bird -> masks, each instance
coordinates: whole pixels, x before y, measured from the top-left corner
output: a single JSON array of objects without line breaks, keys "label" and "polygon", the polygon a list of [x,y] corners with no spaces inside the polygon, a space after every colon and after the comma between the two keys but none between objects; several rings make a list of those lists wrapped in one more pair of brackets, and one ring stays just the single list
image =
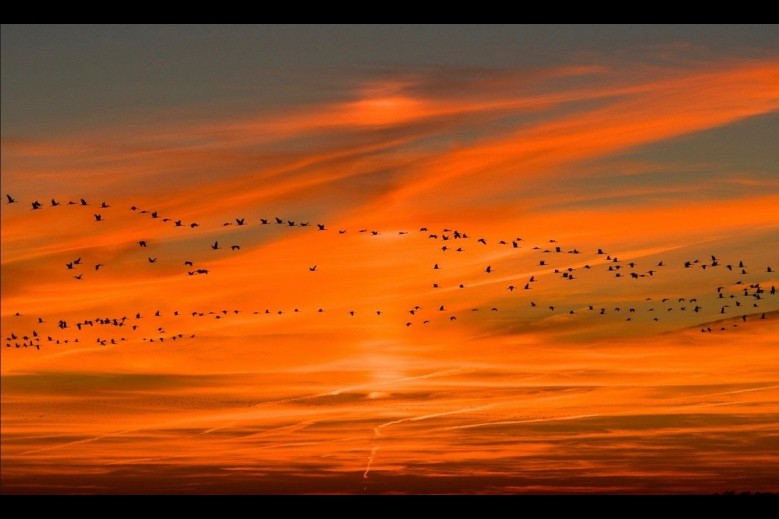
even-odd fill
[{"label": "bird", "polygon": [[275,218],[277,224],[284,224],[283,219],[282,219],[278,217]]},{"label": "bird", "polygon": [[66,263],[67,270],[68,269],[74,269],[74,265],[73,262],[68,262],[70,263]]},{"label": "bird", "polygon": [[143,240],[142,240],[138,242],[140,247],[147,247],[147,242]]},{"label": "bird", "polygon": [[436,263],[433,268],[434,269],[440,269],[439,265]]},{"label": "bird", "polygon": [[482,244],[485,245],[487,244],[486,239],[482,238],[479,238],[477,241]]},{"label": "bird", "polygon": [[177,220],[173,223],[177,226],[182,226],[183,224],[182,225],[182,220]]},{"label": "bird", "polygon": [[261,218],[260,221],[261,219],[261,224],[263,225],[267,225],[268,223],[268,219]]},{"label": "bird", "polygon": [[317,224],[317,225],[319,231],[323,231],[326,230],[325,225],[323,224]]},{"label": "bird", "polygon": [[95,221],[99,222],[102,221],[102,215],[100,214],[94,214]]},{"label": "bird", "polygon": [[83,198],[80,198],[80,203],[82,206],[86,206],[88,205],[87,201]]},{"label": "bird", "polygon": [[312,265],[314,266],[309,267],[309,271],[313,272],[317,270],[317,265]]},{"label": "bird", "polygon": [[231,250],[240,250],[240,246],[238,245],[232,245],[231,248]]},{"label": "bird", "polygon": [[151,217],[154,219],[158,218],[158,212],[156,211],[154,211],[151,213]]},{"label": "bird", "polygon": [[40,209],[41,205],[41,203],[36,200],[37,201],[32,202],[32,210],[35,210]]},{"label": "bird", "polygon": [[486,269],[485,270],[486,273],[491,273],[492,271],[491,266],[488,265]]},{"label": "bird", "polygon": [[96,271],[100,269],[100,267],[103,267],[104,265],[99,263],[95,265],[95,269]]},{"label": "bird", "polygon": [[157,258],[153,258],[149,257],[148,260],[149,263],[155,263],[157,260]]},{"label": "bird", "polygon": [[288,226],[293,227],[295,226],[295,221],[289,220],[287,220]]},{"label": "bird", "polygon": [[80,265],[82,260],[81,257],[80,257],[75,260],[72,262],[76,265]]},{"label": "bird", "polygon": [[17,203],[17,200],[13,198],[10,194],[6,194],[7,200],[7,204]]},{"label": "bird", "polygon": [[101,208],[110,208],[110,207],[104,200],[101,205]]},{"label": "bird", "polygon": [[217,242],[216,240],[212,246],[211,244],[211,248],[214,250],[218,250],[219,248],[218,240]]},{"label": "bird", "polygon": [[245,224],[245,218],[236,218],[236,221],[237,225],[242,226]]},{"label": "bird", "polygon": [[185,266],[193,266],[193,262],[189,260],[186,260],[184,263]]},{"label": "bird", "polygon": [[302,222],[298,225],[301,227],[305,227],[310,225],[310,222]]},{"label": "bird", "polygon": [[51,200],[51,206],[54,207],[58,206],[61,204],[58,202],[53,198]]},{"label": "bird", "polygon": [[74,276],[75,279],[80,280],[82,279],[83,274],[79,274],[79,275]]}]

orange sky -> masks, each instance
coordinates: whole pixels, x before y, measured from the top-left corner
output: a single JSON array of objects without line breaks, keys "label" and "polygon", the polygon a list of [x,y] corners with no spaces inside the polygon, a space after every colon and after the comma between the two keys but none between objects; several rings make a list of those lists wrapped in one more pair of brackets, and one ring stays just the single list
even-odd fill
[{"label": "orange sky", "polygon": [[[48,133],[5,122],[2,137],[2,492],[370,492],[662,492],[779,491],[779,458],[772,446],[779,429],[779,354],[776,349],[779,296],[769,292],[779,281],[779,175],[774,147],[779,105],[779,56],[763,55],[668,61],[654,58],[632,63],[596,59],[485,71],[409,68],[344,77],[329,97],[216,111],[192,105],[156,107],[153,117],[126,115]],[[94,322],[122,318],[123,327]]]}]

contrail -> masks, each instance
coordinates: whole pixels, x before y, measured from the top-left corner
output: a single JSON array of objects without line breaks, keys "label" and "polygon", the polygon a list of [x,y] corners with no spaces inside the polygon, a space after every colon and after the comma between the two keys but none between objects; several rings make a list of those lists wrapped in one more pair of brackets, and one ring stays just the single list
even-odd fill
[{"label": "contrail", "polygon": [[584,414],[582,415],[577,415],[560,417],[546,418],[542,418],[522,420],[487,422],[472,424],[446,427],[445,426],[444,430],[466,429],[498,425],[506,425],[557,421],[572,420],[604,416],[600,414]]},{"label": "contrail", "polygon": [[371,450],[371,452],[369,456],[367,465],[363,475],[363,479],[367,479],[374,459],[374,457],[376,453],[379,448],[378,446],[374,446]]},{"label": "contrail", "polygon": [[384,423],[374,428],[374,432],[376,437],[382,436],[381,429],[393,425],[401,423],[419,421],[444,416],[488,409],[493,407],[498,404],[489,404],[481,406],[464,408],[450,411],[400,419]]}]

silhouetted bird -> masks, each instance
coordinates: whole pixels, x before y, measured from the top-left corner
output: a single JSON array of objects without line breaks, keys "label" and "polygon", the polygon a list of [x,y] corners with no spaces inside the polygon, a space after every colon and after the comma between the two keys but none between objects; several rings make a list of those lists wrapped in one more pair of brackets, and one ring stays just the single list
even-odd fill
[{"label": "silhouetted bird", "polygon": [[189,260],[186,260],[184,263],[185,266],[193,266],[193,262]]},{"label": "silhouetted bird", "polygon": [[140,247],[147,247],[147,242],[143,240],[142,240],[138,242]]},{"label": "silhouetted bird", "polygon": [[13,198],[10,194],[7,194],[7,203],[9,204],[18,202],[17,201],[17,200]]},{"label": "silhouetted bird", "polygon": [[326,230],[325,225],[323,224],[317,224],[317,225],[319,231],[323,231]]},{"label": "silhouetted bird", "polygon": [[51,202],[51,206],[54,207],[58,206],[61,204],[55,200],[52,197]]},{"label": "silhouetted bird", "polygon": [[41,207],[41,203],[37,201],[33,201],[35,202],[32,202],[32,210],[36,210],[40,208]]},{"label": "silhouetted bird", "polygon": [[218,240],[217,242],[216,240],[212,246],[211,244],[211,248],[214,250],[218,250],[219,248]]},{"label": "silhouetted bird", "polygon": [[488,266],[485,271],[487,273],[491,273],[492,271],[491,266]]},{"label": "silhouetted bird", "polygon": [[88,205],[87,201],[83,198],[81,198],[80,201],[81,205],[84,206]]},{"label": "silhouetted bird", "polygon": [[236,218],[236,221],[237,225],[242,226],[245,224],[245,219],[243,218]]},{"label": "silhouetted bird", "polygon": [[101,205],[101,208],[108,208],[110,207],[104,200]]},{"label": "silhouetted bird", "polygon": [[240,250],[240,246],[238,245],[232,245],[231,248],[233,250]]},{"label": "silhouetted bird", "polygon": [[182,225],[182,220],[177,220],[173,223],[177,226],[182,226],[183,224]]},{"label": "silhouetted bird", "polygon": [[149,263],[155,263],[157,260],[157,258],[153,258],[149,257],[148,259]]},{"label": "silhouetted bird", "polygon": [[317,265],[313,265],[315,266],[309,267],[309,271],[313,272],[316,271],[317,267]]},{"label": "silhouetted bird", "polygon": [[98,214],[94,214],[95,221],[99,222],[102,221],[102,215]]},{"label": "silhouetted bird", "polygon": [[96,263],[95,268],[96,271],[100,269],[100,267],[102,267],[105,265],[101,264],[97,264]]}]

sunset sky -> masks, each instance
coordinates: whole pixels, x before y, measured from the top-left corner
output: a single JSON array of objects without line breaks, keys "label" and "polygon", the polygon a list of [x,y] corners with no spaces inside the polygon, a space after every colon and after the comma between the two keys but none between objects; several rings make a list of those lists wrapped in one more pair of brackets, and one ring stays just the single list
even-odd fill
[{"label": "sunset sky", "polygon": [[779,492],[779,136],[779,29],[768,26],[2,26],[1,39],[1,446],[0,493],[715,493],[729,490]]}]

